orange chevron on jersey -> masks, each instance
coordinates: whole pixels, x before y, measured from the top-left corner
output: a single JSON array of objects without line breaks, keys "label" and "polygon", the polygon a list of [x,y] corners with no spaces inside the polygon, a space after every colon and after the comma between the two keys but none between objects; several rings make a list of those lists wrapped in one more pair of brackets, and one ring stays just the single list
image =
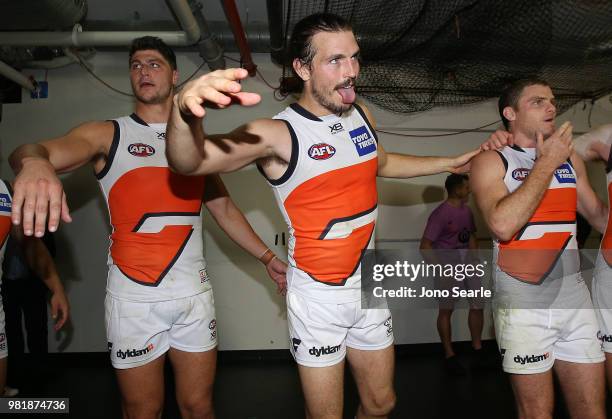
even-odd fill
[{"label": "orange chevron on jersey", "polygon": [[5,243],[8,236],[11,230],[12,226],[11,220],[10,216],[1,216],[0,219],[0,247],[2,247]]},{"label": "orange chevron on jersey", "polygon": [[[110,251],[113,261],[126,276],[141,284],[155,286],[160,282],[177,260],[193,231],[193,224],[172,222],[173,217],[199,217],[204,187],[204,177],[195,177],[183,176],[172,172],[166,167],[140,167],[127,172],[116,181],[109,192],[108,203],[114,230],[111,236],[112,242]],[[142,229],[147,223],[156,224],[157,228],[149,232]],[[142,187],[145,185],[154,185],[154,187]]]},{"label": "orange chevron on jersey", "polygon": [[293,255],[297,267],[307,273],[315,280],[331,285],[343,285],[347,278],[353,274],[359,265],[363,254],[372,236],[375,225],[375,211],[377,204],[376,176],[378,159],[374,158],[361,163],[323,173],[304,182],[295,188],[284,201],[285,208],[294,230],[295,244]]},{"label": "orange chevron on jersey", "polygon": [[499,252],[497,262],[500,269],[516,279],[532,283],[539,283],[546,278],[575,234],[577,195],[575,188],[558,188],[554,189],[548,189],[538,207],[527,224],[508,241],[499,243]]}]

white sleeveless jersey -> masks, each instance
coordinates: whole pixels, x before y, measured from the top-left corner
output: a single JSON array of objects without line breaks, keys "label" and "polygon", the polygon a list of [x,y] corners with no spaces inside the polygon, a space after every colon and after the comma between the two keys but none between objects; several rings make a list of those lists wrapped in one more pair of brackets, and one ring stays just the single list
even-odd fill
[{"label": "white sleeveless jersey", "polygon": [[[608,267],[612,267],[612,211],[609,211],[608,216],[608,220],[606,230],[603,236],[600,247],[601,251],[599,257]],[[612,146],[606,167],[606,173],[608,197],[609,206],[612,202]],[[603,268],[603,263],[601,267]]]},{"label": "white sleeveless jersey", "polygon": [[[0,283],[1,285],[2,271],[2,262],[3,260],[7,242],[12,226],[11,218],[12,196],[10,185],[6,182],[0,179]],[[0,300],[0,310],[2,303]]]},{"label": "white sleeveless jersey", "polygon": [[[576,237],[576,210],[577,206],[576,173],[569,159],[555,170],[549,186],[536,210],[527,223],[508,241],[494,240],[494,261],[496,273],[496,290],[513,294],[523,302],[527,301],[526,295],[534,296],[534,302],[550,304],[559,301],[570,304],[573,295],[582,297],[584,283],[579,272],[580,268]],[[536,152],[534,148],[522,148],[516,146],[504,148],[498,152],[502,159],[506,168],[504,182],[510,193],[518,189],[527,178],[535,162]]]},{"label": "white sleeveless jersey", "polygon": [[210,289],[203,252],[201,209],[205,180],[203,176],[195,177],[183,176],[170,171],[165,154],[165,134],[166,124],[154,124],[150,126],[135,115],[112,120],[115,127],[115,133],[107,164],[97,176],[108,206],[112,228],[108,261],[109,269],[107,285],[107,292],[116,298],[147,302],[162,301],[190,296]]},{"label": "white sleeveless jersey", "polygon": [[374,248],[375,225],[377,214],[377,137],[360,108],[356,105],[340,116],[332,115],[316,117],[295,102],[273,118],[286,122],[292,139],[292,153],[288,168],[284,175],[278,180],[269,180],[289,231],[288,253],[289,269],[287,276],[289,289],[314,300],[341,303],[361,300],[361,261],[364,250]]}]

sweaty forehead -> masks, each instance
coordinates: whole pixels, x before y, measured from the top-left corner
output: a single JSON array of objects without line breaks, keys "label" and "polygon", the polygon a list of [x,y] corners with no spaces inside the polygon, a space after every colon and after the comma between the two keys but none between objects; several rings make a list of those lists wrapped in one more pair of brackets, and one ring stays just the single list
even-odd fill
[{"label": "sweaty forehead", "polygon": [[524,88],[520,98],[521,101],[527,101],[533,98],[544,98],[553,99],[554,95],[550,87],[542,85],[532,85]]},{"label": "sweaty forehead", "polygon": [[352,31],[341,31],[339,32],[319,32],[313,36],[311,44],[315,51],[317,56],[325,57],[333,55],[339,55],[350,56],[358,52],[359,48]]},{"label": "sweaty forehead", "polygon": [[131,58],[130,62],[137,61],[147,62],[148,61],[161,61],[166,62],[163,56],[158,51],[154,50],[139,50],[134,53]]}]

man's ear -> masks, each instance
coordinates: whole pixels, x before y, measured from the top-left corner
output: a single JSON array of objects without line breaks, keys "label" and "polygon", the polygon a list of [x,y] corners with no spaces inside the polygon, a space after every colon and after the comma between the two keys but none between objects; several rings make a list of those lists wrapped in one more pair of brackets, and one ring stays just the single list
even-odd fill
[{"label": "man's ear", "polygon": [[172,82],[175,87],[178,81],[179,73],[178,75],[178,70],[173,70],[172,81]]},{"label": "man's ear", "polygon": [[516,120],[516,114],[513,108],[509,106],[508,106],[504,108],[502,113],[505,118],[509,121],[513,121]]},{"label": "man's ear", "polygon": [[310,72],[310,68],[308,64],[305,63],[301,60],[297,58],[296,57],[293,61],[293,68],[298,76],[305,82],[309,80],[311,76]]}]

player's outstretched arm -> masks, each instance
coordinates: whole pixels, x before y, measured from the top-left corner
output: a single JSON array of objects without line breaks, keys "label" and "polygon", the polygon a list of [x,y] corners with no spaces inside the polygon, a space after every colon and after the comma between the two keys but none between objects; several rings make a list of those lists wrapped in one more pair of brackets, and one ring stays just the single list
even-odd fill
[{"label": "player's outstretched arm", "polygon": [[275,145],[279,142],[279,137],[286,137],[286,142],[290,141],[289,133],[282,122],[269,119],[257,120],[244,125],[229,133],[221,135],[207,135],[204,128],[206,111],[205,105],[225,108],[236,102],[244,106],[254,105],[260,101],[259,95],[242,91],[242,87],[237,81],[248,77],[245,69],[229,69],[212,72],[189,83],[174,97],[173,107],[167,129],[167,145],[166,152],[170,166],[176,172],[188,175],[197,175],[231,171],[236,170],[260,158],[271,157],[276,153]]},{"label": "player's outstretched arm", "polygon": [[111,146],[115,128],[111,121],[85,123],[71,130],[66,135],[36,144],[25,144],[15,149],[8,159],[17,176],[13,184],[14,189],[12,211],[12,222],[16,225],[22,224],[25,236],[34,234],[38,237],[42,237],[46,227],[52,232],[58,229],[60,218],[65,222],[71,222],[69,210],[62,184],[56,173],[69,172],[97,158],[105,159]]}]

